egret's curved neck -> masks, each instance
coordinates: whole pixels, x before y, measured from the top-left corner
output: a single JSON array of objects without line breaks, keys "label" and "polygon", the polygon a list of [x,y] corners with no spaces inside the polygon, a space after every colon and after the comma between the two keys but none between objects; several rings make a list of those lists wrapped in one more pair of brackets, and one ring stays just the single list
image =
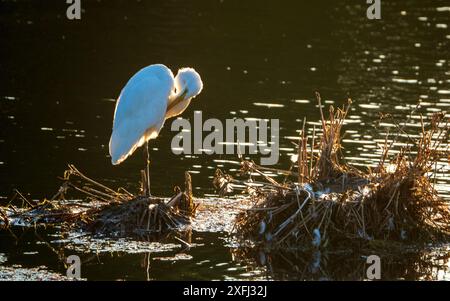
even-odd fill
[{"label": "egret's curved neck", "polygon": [[178,91],[174,93],[169,97],[167,107],[167,112],[171,111],[173,108],[182,102],[186,99],[187,89],[182,90],[184,91]]},{"label": "egret's curved neck", "polygon": [[166,118],[174,117],[182,113],[186,109],[190,102],[192,98],[199,94],[202,89],[203,85],[199,75],[194,69],[190,68],[183,68],[178,71],[177,75],[174,79],[174,89],[171,97],[169,97],[166,114]]}]

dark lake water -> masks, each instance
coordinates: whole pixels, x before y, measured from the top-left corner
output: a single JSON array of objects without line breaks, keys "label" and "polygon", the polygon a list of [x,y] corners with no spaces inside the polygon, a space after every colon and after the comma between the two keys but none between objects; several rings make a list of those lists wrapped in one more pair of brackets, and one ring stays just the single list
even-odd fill
[{"label": "dark lake water", "polygon": [[[410,134],[417,133],[420,118],[442,110],[450,118],[450,4],[446,1],[382,1],[382,20],[367,20],[365,1],[299,1],[295,2],[206,0],[194,1],[82,1],[82,20],[72,21],[66,19],[66,1],[7,1],[0,1],[0,203],[6,203],[16,188],[34,200],[52,196],[61,184],[59,178],[70,162],[90,176],[113,187],[125,187],[131,191],[137,191],[143,159],[140,151],[118,166],[111,166],[108,150],[115,100],[125,83],[139,69],[152,63],[163,63],[174,71],[185,66],[194,67],[202,77],[205,88],[182,115],[191,121],[195,111],[202,111],[204,118],[275,118],[280,120],[280,159],[277,167],[287,169],[304,116],[311,127],[320,118],[313,93],[318,90],[327,104],[342,105],[349,96],[354,102],[345,128],[345,154],[351,163],[362,168],[376,164],[387,130],[395,130],[391,121],[378,122],[380,112],[390,113],[401,123],[407,120],[411,110],[421,100],[421,107],[411,116],[405,128]],[[363,279],[362,257],[358,255],[331,256],[318,273],[310,275],[288,271],[282,262],[271,270],[263,265],[239,260],[225,232],[194,232],[191,239],[199,245],[185,252],[178,245],[154,252],[114,252],[96,256],[94,251],[76,250],[86,262],[82,275],[89,279],[322,279]],[[236,160],[236,155],[174,155],[169,147],[173,136],[169,121],[151,145],[152,193],[169,197],[174,186],[184,183],[184,171],[191,171],[195,196],[212,198],[216,195],[211,183],[215,168],[234,169],[226,160]],[[60,260],[52,248],[56,246],[51,232],[39,233],[39,239],[33,231],[14,230],[15,234],[0,232],[0,265],[9,266],[16,264],[26,269],[44,266],[51,272],[65,274]],[[393,259],[384,265],[387,279],[450,278],[445,270],[450,252],[446,246],[410,254],[401,261]],[[450,199],[450,168],[447,161],[440,164],[436,187],[444,198]],[[309,259],[299,260],[299,266],[308,270]]]}]

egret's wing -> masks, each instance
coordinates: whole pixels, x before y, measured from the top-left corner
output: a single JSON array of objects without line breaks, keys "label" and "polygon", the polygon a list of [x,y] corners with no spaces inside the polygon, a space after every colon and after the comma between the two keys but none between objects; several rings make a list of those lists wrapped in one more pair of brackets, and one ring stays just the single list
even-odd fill
[{"label": "egret's wing", "polygon": [[158,134],[164,123],[168,100],[173,88],[173,76],[171,72],[167,67],[160,65],[152,65],[140,71],[132,77],[122,91],[117,101],[116,107],[114,115],[113,130],[110,141],[109,149],[113,164],[119,164],[135,151],[136,148],[140,146],[149,139],[155,138]]}]

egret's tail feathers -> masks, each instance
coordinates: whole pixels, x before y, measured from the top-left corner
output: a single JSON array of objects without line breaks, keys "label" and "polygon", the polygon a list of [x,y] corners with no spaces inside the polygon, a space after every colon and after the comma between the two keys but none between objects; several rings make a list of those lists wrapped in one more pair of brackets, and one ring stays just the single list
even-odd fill
[{"label": "egret's tail feathers", "polygon": [[137,148],[141,146],[147,141],[155,138],[158,136],[158,132],[155,128],[151,128],[144,133],[140,135],[133,133],[127,133],[122,130],[118,129],[114,130],[111,137],[109,145],[109,150],[112,164],[117,165],[121,163],[134,153]]}]

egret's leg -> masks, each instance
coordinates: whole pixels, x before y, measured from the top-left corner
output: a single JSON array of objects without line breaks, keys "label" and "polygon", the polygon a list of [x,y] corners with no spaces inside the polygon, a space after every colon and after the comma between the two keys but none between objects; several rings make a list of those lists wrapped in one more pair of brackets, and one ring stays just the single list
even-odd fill
[{"label": "egret's leg", "polygon": [[147,196],[150,197],[151,197],[150,186],[150,178],[149,167],[150,163],[149,150],[149,144],[147,140],[145,149],[146,157],[146,174],[147,184]]}]

